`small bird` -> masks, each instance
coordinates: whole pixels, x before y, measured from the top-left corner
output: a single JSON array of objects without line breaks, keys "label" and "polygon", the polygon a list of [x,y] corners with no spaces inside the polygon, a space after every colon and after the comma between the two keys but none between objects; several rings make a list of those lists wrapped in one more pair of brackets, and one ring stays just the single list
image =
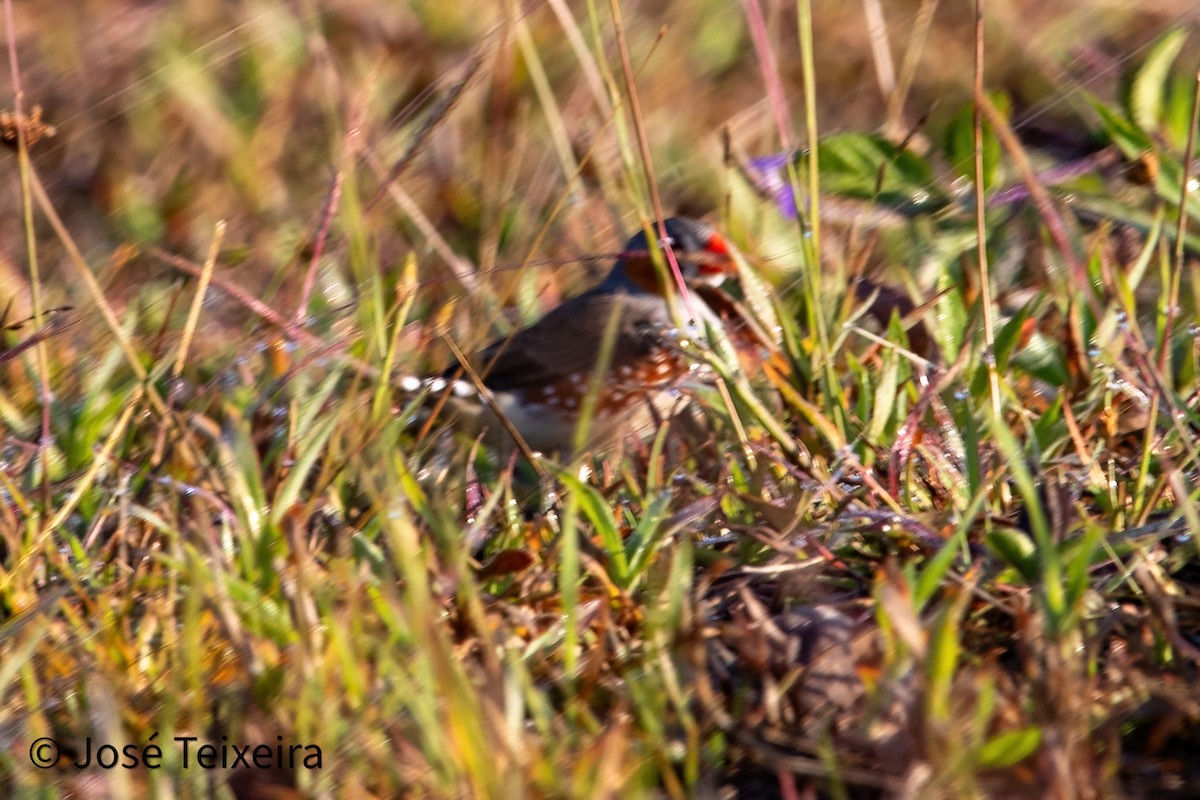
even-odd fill
[{"label": "small bird", "polygon": [[[457,365],[433,380],[408,379],[400,384],[409,391],[425,387],[435,392],[449,390],[450,403],[463,417],[462,426],[474,431],[486,430],[489,443],[511,448],[514,440],[496,413],[507,420],[532,451],[569,455],[582,408],[591,386],[610,319],[618,314],[611,356],[599,385],[594,414],[587,432],[587,446],[601,448],[622,437],[643,435],[682,406],[679,388],[693,372],[694,359],[688,358],[671,312],[670,297],[678,291],[672,280],[667,286],[655,265],[644,231],[631,237],[605,280],[597,286],[560,304],[532,325],[494,343],[468,359],[491,399],[483,398]],[[687,285],[711,287],[723,283],[736,269],[725,242],[708,224],[686,217],[673,217],[664,221],[666,239],[653,246],[670,246]],[[715,314],[694,294],[690,303],[696,314],[717,322]]]}]

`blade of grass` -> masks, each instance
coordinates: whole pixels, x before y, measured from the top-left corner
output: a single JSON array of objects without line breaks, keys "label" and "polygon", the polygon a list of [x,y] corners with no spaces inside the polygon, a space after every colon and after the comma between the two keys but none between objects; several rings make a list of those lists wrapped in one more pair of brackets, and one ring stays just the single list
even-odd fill
[{"label": "blade of grass", "polygon": [[219,220],[215,225],[209,251],[203,264],[198,283],[183,331],[181,341],[172,372],[172,377],[178,379],[182,374],[196,330],[214,268],[225,236],[226,224],[224,220]]},{"label": "blade of grass", "polygon": [[994,317],[990,271],[988,266],[985,191],[985,176],[983,122],[984,105],[988,100],[984,90],[984,0],[974,0],[975,38],[973,123],[974,181],[978,284],[980,293],[979,300],[983,326],[984,346],[984,365],[987,374],[992,417],[998,419],[1002,413],[1002,399],[995,355]]},{"label": "blade of grass", "polygon": [[[44,314],[41,279],[38,262],[31,193],[31,179],[33,168],[30,161],[25,127],[27,122],[23,107],[24,98],[16,44],[16,32],[11,0],[5,0],[4,9],[10,72],[14,95],[14,113],[22,210],[22,224],[29,267],[31,297],[34,323],[41,327]],[[50,370],[48,353],[43,340],[37,340],[34,350],[39,398],[41,409],[41,431],[38,444],[41,469],[42,510],[49,514],[51,503],[51,475],[50,464],[52,391],[50,387]]]},{"label": "blade of grass", "polygon": [[1179,313],[1179,293],[1185,265],[1184,261],[1185,253],[1184,244],[1188,217],[1187,208],[1189,195],[1193,191],[1192,166],[1196,151],[1197,126],[1200,121],[1200,71],[1194,77],[1187,139],[1184,153],[1179,205],[1176,228],[1174,256],[1166,306],[1166,317],[1159,345],[1158,364],[1168,387],[1173,387],[1175,382],[1169,359],[1174,321]]},{"label": "blade of grass", "polygon": [[[619,0],[609,0],[609,6],[614,28],[626,91],[626,99],[629,104],[644,174],[654,216],[658,226],[656,236],[651,236],[650,226],[643,222],[648,239],[656,239],[661,242],[670,242],[664,223],[666,219],[656,181],[644,119],[636,86],[636,78],[627,45]],[[682,299],[688,322],[694,322],[697,316],[673,249],[668,244],[663,250]],[[650,248],[651,257],[657,267],[659,250]],[[672,303],[672,313],[676,315],[677,311]]]},{"label": "blade of grass", "polygon": [[41,529],[30,545],[17,559],[12,571],[4,575],[0,583],[0,594],[7,591],[11,583],[13,574],[21,572],[32,558],[48,543],[51,537],[73,512],[84,496],[94,485],[98,476],[112,461],[118,444],[126,433],[126,429],[139,406],[143,390],[139,387],[134,390],[126,401],[124,410],[90,466],[76,482],[70,495]]}]

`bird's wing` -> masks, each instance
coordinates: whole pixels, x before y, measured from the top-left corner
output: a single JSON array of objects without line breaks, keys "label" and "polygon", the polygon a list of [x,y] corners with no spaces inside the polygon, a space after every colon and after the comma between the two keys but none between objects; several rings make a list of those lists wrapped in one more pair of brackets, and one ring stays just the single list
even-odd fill
[{"label": "bird's wing", "polygon": [[494,391],[512,391],[528,387],[552,384],[576,373],[589,373],[595,368],[606,327],[616,304],[621,317],[615,341],[611,367],[634,361],[650,353],[663,342],[667,334],[643,302],[627,295],[595,292],[587,292],[557,307],[536,323],[490,345],[471,359],[487,386]]}]

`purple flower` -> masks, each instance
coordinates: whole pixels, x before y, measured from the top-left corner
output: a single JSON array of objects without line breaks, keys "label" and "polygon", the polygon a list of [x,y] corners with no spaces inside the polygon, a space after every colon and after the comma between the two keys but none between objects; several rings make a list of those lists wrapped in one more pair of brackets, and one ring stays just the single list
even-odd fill
[{"label": "purple flower", "polygon": [[783,217],[791,219],[796,218],[798,211],[797,201],[788,176],[787,167],[793,157],[792,153],[785,152],[766,156],[749,158],[743,171],[747,179],[763,194],[773,196]]}]

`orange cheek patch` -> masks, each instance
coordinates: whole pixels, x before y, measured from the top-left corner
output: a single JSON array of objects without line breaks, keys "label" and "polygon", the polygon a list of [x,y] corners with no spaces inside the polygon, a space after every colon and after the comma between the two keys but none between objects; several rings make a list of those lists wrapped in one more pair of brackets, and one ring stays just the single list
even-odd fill
[{"label": "orange cheek patch", "polygon": [[704,248],[715,254],[724,255],[729,255],[728,248],[724,240],[719,234],[713,233],[706,244]]}]

